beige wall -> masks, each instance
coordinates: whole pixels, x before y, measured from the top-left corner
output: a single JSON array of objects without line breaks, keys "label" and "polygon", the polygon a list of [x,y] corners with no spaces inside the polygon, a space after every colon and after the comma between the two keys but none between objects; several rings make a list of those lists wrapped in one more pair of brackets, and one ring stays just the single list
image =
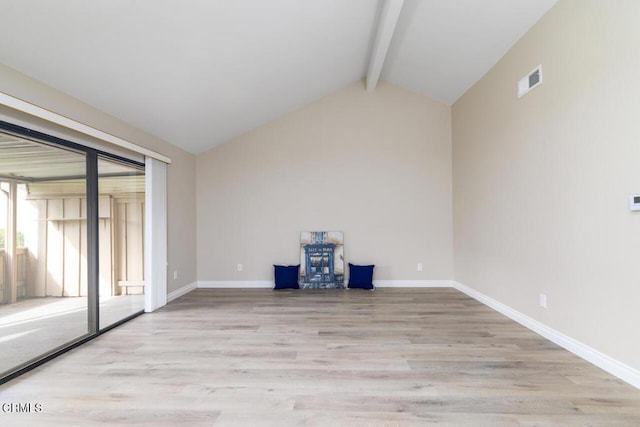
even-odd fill
[{"label": "beige wall", "polygon": [[[0,64],[0,91],[50,110],[130,141],[138,145],[148,148],[172,158],[172,162],[168,167],[168,286],[168,293],[196,281],[195,228],[195,156],[131,126],[42,83]],[[173,270],[178,270],[178,280],[173,279]]]},{"label": "beige wall", "polygon": [[[633,367],[640,368],[640,340],[636,339],[640,316],[640,212],[629,212],[628,196],[640,192],[640,36],[640,1],[561,0],[503,59],[453,106],[454,228],[455,279],[543,323]],[[541,63],[544,83],[519,100],[516,96],[516,81]],[[539,308],[539,293],[548,295],[548,309]]]},{"label": "beige wall", "polygon": [[[451,139],[450,108],[424,97],[382,82],[375,92],[369,93],[358,83],[197,157],[198,279],[202,281],[267,281],[273,278],[272,263],[298,264],[299,260],[299,233],[304,230],[343,230],[345,242],[345,259],[348,263],[376,263],[375,280],[435,280],[452,278],[451,173]],[[418,262],[424,263],[424,272],[415,271]],[[244,263],[244,271],[236,272],[236,263]]]}]

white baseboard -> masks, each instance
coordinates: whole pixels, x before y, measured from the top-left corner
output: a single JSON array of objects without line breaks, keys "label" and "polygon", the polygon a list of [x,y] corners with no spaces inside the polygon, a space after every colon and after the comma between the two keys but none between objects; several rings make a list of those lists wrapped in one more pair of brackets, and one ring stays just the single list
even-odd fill
[{"label": "white baseboard", "polygon": [[441,287],[452,287],[455,283],[451,280],[374,280],[374,285],[381,288],[384,287],[418,288]]},{"label": "white baseboard", "polygon": [[[452,287],[455,283],[451,280],[376,280],[373,284],[377,287],[406,287]],[[197,288],[273,288],[274,284],[273,281],[197,281]],[[345,289],[347,284],[345,282]]]},{"label": "white baseboard", "polygon": [[274,281],[266,281],[197,281],[197,288],[274,288]]},{"label": "white baseboard", "polygon": [[171,292],[167,295],[167,302],[170,302],[196,289],[197,287],[197,282],[193,282],[191,283]]},{"label": "white baseboard", "polygon": [[635,387],[640,389],[640,371],[619,361],[564,334],[547,326],[536,320],[510,307],[467,286],[457,282],[453,282],[453,287],[482,303],[488,306],[551,341]]}]

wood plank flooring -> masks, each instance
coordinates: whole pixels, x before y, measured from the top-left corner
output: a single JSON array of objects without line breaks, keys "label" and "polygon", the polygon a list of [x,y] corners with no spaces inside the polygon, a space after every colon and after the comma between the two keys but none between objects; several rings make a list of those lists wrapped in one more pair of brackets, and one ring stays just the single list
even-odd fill
[{"label": "wood plank flooring", "polygon": [[145,314],[19,378],[0,387],[0,403],[39,403],[42,411],[27,413],[0,413],[0,426],[200,425],[205,426],[417,426],[434,424],[449,425],[579,425],[640,426],[640,391],[562,349],[452,288],[408,289],[386,288],[373,291],[312,290],[275,292],[267,289],[196,290],[155,313]]},{"label": "wood plank flooring", "polygon": [[[12,371],[15,367],[52,350],[64,344],[86,336],[89,331],[87,313],[87,297],[44,297],[25,299],[12,304],[0,305],[0,372],[5,373]],[[100,299],[100,327],[107,327],[144,309],[144,295],[123,295]]]}]

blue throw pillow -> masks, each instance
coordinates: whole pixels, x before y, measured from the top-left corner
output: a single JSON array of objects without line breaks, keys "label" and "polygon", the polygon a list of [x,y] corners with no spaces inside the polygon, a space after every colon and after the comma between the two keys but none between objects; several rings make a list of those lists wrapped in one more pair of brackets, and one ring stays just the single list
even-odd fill
[{"label": "blue throw pillow", "polygon": [[299,277],[299,271],[300,265],[287,266],[281,265],[274,265],[274,269],[275,283],[274,289],[299,289],[298,279]]},{"label": "blue throw pillow", "polygon": [[373,272],[375,265],[354,265],[349,262],[349,270],[350,274],[349,277],[348,288],[355,288],[371,290],[374,289],[373,280]]}]

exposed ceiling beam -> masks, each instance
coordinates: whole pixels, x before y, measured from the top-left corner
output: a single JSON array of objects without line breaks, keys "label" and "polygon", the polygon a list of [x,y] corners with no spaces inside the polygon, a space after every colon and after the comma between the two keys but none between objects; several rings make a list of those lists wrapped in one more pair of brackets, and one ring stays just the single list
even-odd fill
[{"label": "exposed ceiling beam", "polygon": [[381,12],[369,65],[366,81],[366,90],[371,91],[375,89],[388,51],[389,46],[395,31],[397,22],[404,2],[404,0],[385,0]]}]

